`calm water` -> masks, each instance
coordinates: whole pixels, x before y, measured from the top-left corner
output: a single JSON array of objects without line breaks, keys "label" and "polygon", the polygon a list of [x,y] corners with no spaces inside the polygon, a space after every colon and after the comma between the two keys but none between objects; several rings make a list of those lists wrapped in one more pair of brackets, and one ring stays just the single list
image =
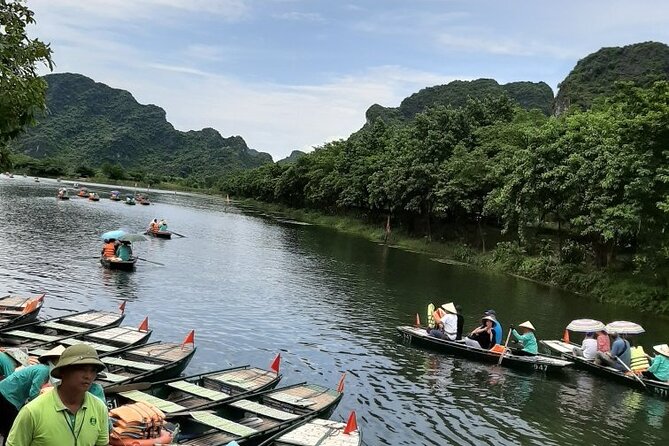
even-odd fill
[{"label": "calm water", "polygon": [[[126,323],[137,324],[148,314],[155,338],[178,342],[194,327],[198,351],[187,373],[244,364],[267,367],[278,351],[282,353],[283,384],[308,381],[335,387],[343,370],[347,372],[346,393],[333,418],[343,419],[354,408],[367,445],[522,444],[552,445],[585,444],[667,444],[669,437],[668,403],[578,371],[570,371],[560,378],[528,375],[442,355],[403,344],[393,327],[413,322],[414,314],[431,302],[439,304],[452,300],[463,305],[467,327],[473,326],[482,309],[494,308],[505,325],[531,319],[541,338],[557,338],[571,319],[587,316],[603,320],[630,319],[642,323],[648,332],[639,339],[649,352],[652,344],[669,341],[669,324],[665,320],[624,308],[607,307],[559,291],[512,278],[434,262],[428,257],[392,249],[322,228],[282,222],[271,216],[240,210],[216,198],[153,193],[153,206],[129,206],[104,199],[96,203],[81,199],[59,202],[54,199],[58,184],[52,181],[1,177],[0,182],[0,292],[31,293],[48,292],[46,315],[58,315],[62,310],[115,309],[121,300],[128,300]],[[123,226],[140,231],[155,217],[167,219],[171,229],[188,236],[167,241],[157,240],[134,244],[138,255],[166,266],[140,262],[135,273],[109,271],[99,266],[100,233]],[[108,188],[97,188],[104,198]]]}]

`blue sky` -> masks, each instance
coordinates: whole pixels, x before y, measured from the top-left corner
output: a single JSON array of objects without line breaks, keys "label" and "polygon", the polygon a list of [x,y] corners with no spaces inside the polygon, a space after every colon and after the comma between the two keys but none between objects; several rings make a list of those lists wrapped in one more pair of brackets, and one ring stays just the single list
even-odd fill
[{"label": "blue sky", "polygon": [[346,137],[362,126],[366,109],[374,103],[396,107],[403,98],[422,88],[459,79],[493,78],[503,83],[520,80],[546,81],[554,90],[579,59],[603,46],[617,46],[649,40],[669,42],[669,2],[599,0],[550,2],[510,0],[359,0],[28,0],[38,23],[31,33],[52,44],[57,72],[77,72],[117,88],[129,90],[139,102],[155,104],[165,109],[169,121],[179,130],[215,127],[223,136],[242,135],[251,148],[271,153],[278,160],[294,149],[306,150],[329,140]]}]

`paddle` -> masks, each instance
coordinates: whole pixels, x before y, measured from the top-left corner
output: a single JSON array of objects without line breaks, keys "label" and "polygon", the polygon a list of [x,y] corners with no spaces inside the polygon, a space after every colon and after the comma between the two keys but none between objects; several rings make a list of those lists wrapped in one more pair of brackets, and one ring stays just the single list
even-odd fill
[{"label": "paddle", "polygon": [[507,336],[506,341],[504,345],[504,349],[502,353],[501,352],[500,357],[498,361],[498,366],[501,365],[503,358],[506,352],[507,348],[511,335],[513,329],[511,328],[510,328]]},{"label": "paddle", "polygon": [[139,257],[135,257],[138,259],[146,262],[155,264],[161,266],[165,266],[165,264],[158,262],[153,261],[143,258]]},{"label": "paddle", "polygon": [[623,365],[623,367],[635,377],[642,385],[646,390],[647,388],[647,386],[646,385],[637,374],[632,371],[620,358],[620,357],[617,356],[616,359],[619,363]]},{"label": "paddle", "polygon": [[188,237],[187,236],[180,234],[172,230],[168,230],[173,234],[184,238]]}]

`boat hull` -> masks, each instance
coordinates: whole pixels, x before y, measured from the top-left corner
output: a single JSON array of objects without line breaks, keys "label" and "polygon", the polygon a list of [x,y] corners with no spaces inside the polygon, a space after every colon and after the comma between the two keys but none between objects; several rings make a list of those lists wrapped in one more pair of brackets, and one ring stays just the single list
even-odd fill
[{"label": "boat hull", "polygon": [[107,259],[109,258],[101,258],[100,261],[105,268],[118,270],[129,271],[133,271],[137,262],[137,258],[127,261],[118,260],[118,261]]},{"label": "boat hull", "polygon": [[[462,342],[452,341],[437,338],[429,335],[424,328],[419,328],[408,326],[401,326],[396,328],[407,342],[426,347],[457,356],[492,364],[498,364],[500,355],[491,351],[468,346]],[[528,372],[555,373],[559,373],[563,371],[565,367],[572,365],[569,361],[556,359],[545,355],[529,356],[508,355],[507,353],[502,361],[501,365],[505,367]]]},{"label": "boat hull", "polygon": [[171,239],[172,235],[173,234],[169,231],[156,231],[158,232],[147,231],[146,234],[153,237],[163,239]]}]

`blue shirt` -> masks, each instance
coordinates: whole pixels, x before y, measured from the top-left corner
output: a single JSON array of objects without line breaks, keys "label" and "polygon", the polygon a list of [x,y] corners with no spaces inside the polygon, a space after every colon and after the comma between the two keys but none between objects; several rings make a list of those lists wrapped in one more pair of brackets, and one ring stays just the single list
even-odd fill
[{"label": "blue shirt", "polygon": [[125,244],[120,244],[116,251],[116,255],[124,261],[126,261],[130,260],[132,253],[130,246]]},{"label": "blue shirt", "polygon": [[494,321],[493,329],[495,338],[495,340],[494,340],[496,344],[502,344],[503,332],[501,325],[498,321]]},{"label": "blue shirt", "polygon": [[42,364],[38,364],[29,366],[16,371],[0,382],[0,393],[4,396],[7,401],[11,403],[19,410],[29,401],[35,398],[39,395],[42,386],[49,381],[50,366]]},{"label": "blue shirt", "polygon": [[631,360],[631,352],[630,348],[629,343],[620,337],[617,337],[611,346],[610,356],[615,360],[618,356],[626,366],[630,368]]},{"label": "blue shirt", "polygon": [[652,361],[652,365],[647,370],[652,373],[661,381],[669,381],[669,358],[659,354],[654,357]]}]

